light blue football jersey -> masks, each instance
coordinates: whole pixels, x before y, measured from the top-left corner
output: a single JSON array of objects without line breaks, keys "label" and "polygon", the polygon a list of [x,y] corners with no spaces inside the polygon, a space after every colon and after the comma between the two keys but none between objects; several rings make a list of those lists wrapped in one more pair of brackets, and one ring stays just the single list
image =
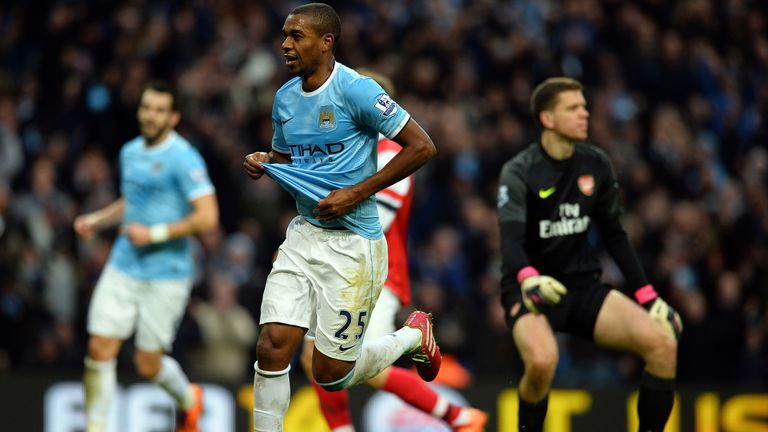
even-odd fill
[{"label": "light blue football jersey", "polygon": [[392,100],[374,80],[336,62],[331,75],[322,86],[311,92],[303,91],[300,77],[290,80],[277,91],[273,105],[272,118],[274,133],[271,147],[276,151],[291,156],[292,164],[264,164],[266,172],[294,197],[299,214],[315,225],[332,228],[345,227],[368,239],[377,239],[383,236],[374,196],[369,197],[356,208],[336,221],[329,223],[319,221],[312,213],[318,202],[332,191],[354,185],[375,173],[377,168],[377,144],[379,133],[393,139],[404,127],[410,118],[409,114]]},{"label": "light blue football jersey", "polygon": [[[143,137],[137,137],[124,145],[120,153],[121,193],[125,201],[123,224],[134,222],[149,225],[174,222],[186,216],[192,210],[191,201],[214,192],[214,187],[210,181],[206,165],[200,154],[189,142],[174,131],[163,142],[147,148]],[[109,263],[125,274],[139,279],[154,280],[181,279],[193,276],[193,263],[187,237],[138,248],[133,246],[122,233],[117,239],[111,252]]]}]

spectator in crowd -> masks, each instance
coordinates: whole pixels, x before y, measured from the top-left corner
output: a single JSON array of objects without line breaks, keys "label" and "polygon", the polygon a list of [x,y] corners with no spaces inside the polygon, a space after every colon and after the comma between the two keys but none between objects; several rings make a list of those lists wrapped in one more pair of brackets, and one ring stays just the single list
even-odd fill
[{"label": "spectator in crowd", "polygon": [[190,355],[190,373],[201,379],[237,385],[247,378],[246,373],[249,369],[251,350],[258,334],[257,326],[249,312],[237,302],[238,286],[229,274],[215,273],[208,277],[207,286],[210,300],[195,303],[190,306],[190,313],[199,328],[202,340],[200,346],[193,349]]}]

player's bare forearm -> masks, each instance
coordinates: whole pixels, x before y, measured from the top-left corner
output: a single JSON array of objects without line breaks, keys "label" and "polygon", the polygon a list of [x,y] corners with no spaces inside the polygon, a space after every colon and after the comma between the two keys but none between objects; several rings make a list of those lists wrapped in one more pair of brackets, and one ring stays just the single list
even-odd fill
[{"label": "player's bare forearm", "polygon": [[168,224],[168,233],[170,239],[179,238],[205,232],[213,229],[219,225],[219,209],[215,193],[196,198],[192,203],[193,210],[184,218],[176,222]]},{"label": "player's bare forearm", "polygon": [[123,217],[124,207],[124,200],[122,197],[107,206],[95,212],[81,215],[75,218],[74,223],[74,229],[81,238],[88,240],[92,238],[99,231],[103,229],[113,227],[119,224]]},{"label": "player's bare forearm", "polygon": [[193,210],[185,217],[174,222],[156,224],[149,226],[141,223],[133,222],[127,224],[122,228],[122,232],[135,247],[142,247],[196,234],[210,230],[219,225],[219,213],[216,195],[212,193],[195,199],[192,203]]},{"label": "player's bare forearm", "polygon": [[116,200],[105,207],[97,211],[90,214],[95,229],[99,230],[111,228],[118,225],[122,221],[125,204],[125,200],[121,197]]},{"label": "player's bare forearm", "polygon": [[327,196],[319,201],[313,212],[318,219],[326,221],[336,220],[356,207],[363,201],[377,192],[407,177],[436,155],[435,147],[428,135],[421,129],[415,121],[410,120],[404,129],[396,138],[404,148],[380,170],[366,179],[350,187],[334,190]]},{"label": "player's bare forearm", "polygon": [[334,190],[327,196],[319,201],[313,212],[318,219],[326,221],[332,221],[344,215],[356,207],[363,201],[377,192],[407,177],[435,156],[436,149],[431,139],[415,120],[410,119],[401,132],[395,137],[395,141],[403,147],[401,151],[377,172],[360,182],[350,187]]},{"label": "player's bare forearm", "polygon": [[370,177],[364,180],[353,187],[364,199],[385,188],[399,181],[413,173],[435,156],[437,151],[434,144],[429,136],[418,124],[414,119],[410,119],[404,129],[393,139],[404,148],[388,163],[380,170]]}]

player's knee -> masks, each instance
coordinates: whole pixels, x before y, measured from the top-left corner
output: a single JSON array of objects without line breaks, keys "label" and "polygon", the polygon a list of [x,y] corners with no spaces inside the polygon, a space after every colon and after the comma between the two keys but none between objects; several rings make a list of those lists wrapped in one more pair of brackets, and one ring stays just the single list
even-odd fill
[{"label": "player's knee", "polygon": [[267,336],[262,333],[258,339],[256,347],[257,354],[257,358],[262,361],[271,360],[275,355],[275,351],[277,347],[271,338]]},{"label": "player's knee", "polygon": [[88,344],[88,357],[95,361],[109,361],[115,358],[119,349],[119,344],[116,348],[114,343],[104,338],[90,337]]},{"label": "player's knee", "polygon": [[134,357],[134,361],[137,373],[142,379],[150,380],[156,377],[160,371],[161,365],[161,355],[149,354],[137,352]]},{"label": "player's knee", "polygon": [[138,376],[146,380],[150,380],[156,377],[159,372],[159,368],[143,363],[138,363],[138,361],[135,365]]},{"label": "player's knee", "polygon": [[678,345],[676,339],[672,336],[666,333],[664,333],[662,337],[657,338],[655,349],[656,354],[661,362],[667,365],[674,365],[676,362]]},{"label": "player's knee", "polygon": [[289,363],[293,352],[290,352],[290,345],[285,343],[281,343],[280,340],[262,332],[259,337],[256,348],[258,361],[264,370],[283,370]]},{"label": "player's knee", "polygon": [[88,347],[88,356],[93,360],[102,362],[112,360],[109,350],[104,349],[103,347],[98,345],[91,342]]},{"label": "player's knee", "polygon": [[529,374],[530,378],[538,382],[544,382],[551,381],[554,376],[558,360],[558,356],[556,352],[551,352],[543,350],[532,354],[526,364],[526,372]]},{"label": "player's knee", "polygon": [[677,342],[674,337],[663,331],[658,331],[647,343],[645,347],[643,357],[647,365],[654,371],[674,371],[676,367],[677,351]]}]

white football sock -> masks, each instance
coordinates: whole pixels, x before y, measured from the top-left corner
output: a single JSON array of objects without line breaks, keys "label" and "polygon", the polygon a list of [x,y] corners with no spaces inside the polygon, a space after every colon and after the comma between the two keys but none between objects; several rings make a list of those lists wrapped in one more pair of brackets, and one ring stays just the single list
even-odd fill
[{"label": "white football sock", "polygon": [[362,347],[362,352],[360,357],[356,362],[351,379],[345,384],[344,389],[369,380],[377,375],[386,368],[392,365],[398,358],[420,346],[422,337],[421,331],[417,329],[408,327],[404,327],[391,334],[368,341],[364,340]]},{"label": "white football sock", "polygon": [[437,396],[437,400],[430,414],[434,417],[441,418],[447,413],[449,406],[448,400],[438,394]]},{"label": "white football sock", "polygon": [[84,377],[85,403],[85,409],[87,422],[86,431],[104,431],[106,428],[111,400],[117,386],[116,367],[117,363],[115,359],[108,361],[96,361],[87,356],[84,361],[85,365]]},{"label": "white football sock", "polygon": [[459,426],[464,425],[468,423],[470,418],[469,413],[466,407],[462,407],[460,413],[451,423],[451,426]]},{"label": "white football sock", "polygon": [[171,395],[181,409],[186,410],[193,406],[195,399],[194,394],[191,389],[189,380],[176,360],[169,356],[163,356],[161,360],[161,366],[159,372],[152,380]]},{"label": "white football sock", "polygon": [[288,372],[290,371],[290,365],[285,369],[281,371],[266,371],[259,369],[257,361],[254,365],[255,372],[254,375],[254,388],[253,392],[254,406],[254,411],[253,415],[254,423],[254,432],[282,432],[283,428],[283,420],[288,408],[290,400],[290,384]]}]

